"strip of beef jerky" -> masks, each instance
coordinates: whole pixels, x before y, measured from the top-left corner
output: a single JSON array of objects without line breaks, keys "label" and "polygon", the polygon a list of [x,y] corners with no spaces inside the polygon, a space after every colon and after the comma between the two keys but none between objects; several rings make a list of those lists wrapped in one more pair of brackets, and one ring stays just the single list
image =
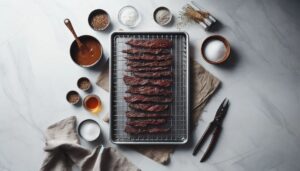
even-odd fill
[{"label": "strip of beef jerky", "polygon": [[170,80],[154,79],[146,79],[135,77],[133,77],[125,75],[123,78],[124,81],[126,85],[136,86],[137,85],[148,85],[164,87],[169,87],[171,86],[173,82]]},{"label": "strip of beef jerky", "polygon": [[131,48],[133,49],[128,49],[121,51],[124,53],[136,55],[145,54],[157,55],[162,54],[169,54],[170,52],[169,50],[163,49],[143,49]]},{"label": "strip of beef jerky", "polygon": [[146,127],[150,125],[160,125],[164,123],[166,123],[166,119],[148,119],[144,120],[141,120],[129,121],[128,120],[126,124],[134,127]]},{"label": "strip of beef jerky", "polygon": [[127,117],[130,118],[163,118],[171,116],[169,115],[171,114],[161,113],[163,114],[157,113],[146,113],[134,111],[127,111],[126,114]]},{"label": "strip of beef jerky", "polygon": [[170,77],[172,76],[172,72],[170,71],[158,71],[154,72],[133,72],[134,76],[145,78],[155,78],[166,77]]},{"label": "strip of beef jerky", "polygon": [[167,89],[157,87],[149,86],[141,86],[137,87],[131,87],[125,92],[128,93],[138,94],[145,95],[165,95],[163,96],[171,95],[172,93],[172,91]]},{"label": "strip of beef jerky", "polygon": [[135,67],[158,67],[171,66],[172,64],[172,60],[164,60],[166,61],[161,61],[145,62],[129,61],[126,63],[128,66]]},{"label": "strip of beef jerky", "polygon": [[126,56],[125,58],[129,60],[139,60],[154,61],[152,60],[161,61],[170,59],[173,57],[170,55],[160,55],[158,56],[154,55],[141,55],[137,56]]},{"label": "strip of beef jerky", "polygon": [[171,48],[173,44],[171,40],[165,39],[160,39],[144,40],[132,39],[126,42],[126,44],[128,44],[134,47],[147,48]]},{"label": "strip of beef jerky", "polygon": [[125,128],[125,132],[131,134],[138,134],[147,133],[151,134],[156,133],[166,133],[170,131],[170,128],[144,128],[146,129],[139,128],[135,128],[128,125],[126,125]]},{"label": "strip of beef jerky", "polygon": [[145,111],[150,112],[159,112],[164,111],[170,106],[168,105],[151,104],[144,104],[138,103],[140,104],[129,104],[129,107],[133,108],[133,109]]},{"label": "strip of beef jerky", "polygon": [[140,102],[144,103],[144,102],[161,103],[168,103],[172,102],[173,99],[169,97],[157,96],[152,96],[136,95],[133,95],[129,96],[125,96],[124,98],[127,103],[136,103]]},{"label": "strip of beef jerky", "polygon": [[130,72],[144,72],[159,71],[171,69],[168,67],[142,67],[138,68],[130,67],[125,71]]}]

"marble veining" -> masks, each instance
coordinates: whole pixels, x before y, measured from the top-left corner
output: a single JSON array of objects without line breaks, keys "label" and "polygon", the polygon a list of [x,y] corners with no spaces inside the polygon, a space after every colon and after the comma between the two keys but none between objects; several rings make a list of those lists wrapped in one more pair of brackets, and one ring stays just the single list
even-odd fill
[{"label": "marble veining", "polygon": [[[169,171],[186,170],[190,171],[199,170],[213,171],[226,170],[235,171],[272,170],[295,171],[300,170],[300,128],[299,124],[300,116],[300,60],[299,56],[300,24],[300,1],[294,0],[285,1],[277,0],[229,0],[225,1],[211,0],[207,1],[197,0],[202,6],[210,11],[221,23],[214,32],[204,32],[200,26],[191,24],[182,29],[190,35],[191,55],[208,70],[222,81],[222,87],[208,103],[190,142],[186,145],[177,147],[169,165],[163,166],[143,156],[127,147],[120,146],[119,149],[134,163],[144,171]],[[44,143],[44,132],[47,126],[70,115],[76,115],[79,119],[92,118],[99,121],[103,132],[103,144],[107,146],[115,146],[108,141],[108,125],[101,120],[104,114],[108,113],[109,94],[95,85],[99,73],[99,69],[84,69],[79,67],[72,62],[69,55],[69,46],[73,40],[72,36],[63,23],[64,18],[70,18],[76,30],[79,35],[89,34],[98,38],[104,47],[105,61],[110,57],[110,33],[121,29],[127,31],[177,31],[176,25],[178,12],[187,1],[181,0],[151,0],[146,1],[134,0],[115,0],[105,1],[91,0],[65,1],[29,0],[24,1],[10,0],[0,0],[0,19],[2,23],[0,29],[0,130],[0,171],[29,171],[38,170],[45,155],[43,151]],[[223,124],[223,130],[218,144],[212,156],[204,163],[199,162],[203,149],[196,157],[192,157],[192,148],[214,116],[215,111],[225,96],[231,100],[231,105]],[[65,99],[66,92],[72,89],[78,90],[83,98],[86,94],[76,88],[76,80],[82,76],[89,77],[93,83],[93,92],[101,97],[103,104],[103,110],[98,116],[94,116],[85,111],[82,107],[75,107],[68,104]],[[201,58],[200,49],[201,44],[205,37],[212,34],[220,34],[227,37],[232,47],[232,55],[230,60],[227,64],[220,66],[210,65]],[[88,26],[87,19],[89,12],[97,8],[103,8],[111,14],[112,27],[107,32],[95,32]],[[129,29],[119,24],[117,17],[118,10],[125,5],[133,5],[141,12],[142,21],[135,29]],[[174,15],[174,24],[166,27],[161,27],[154,22],[152,14],[157,6],[167,6]],[[81,141],[88,148],[93,148],[93,144]]]}]

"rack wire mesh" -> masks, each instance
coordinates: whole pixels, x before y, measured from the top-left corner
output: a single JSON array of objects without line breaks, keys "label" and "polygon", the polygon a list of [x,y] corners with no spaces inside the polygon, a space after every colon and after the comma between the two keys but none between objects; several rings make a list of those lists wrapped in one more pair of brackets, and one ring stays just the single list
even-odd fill
[{"label": "rack wire mesh", "polygon": [[[188,122],[189,106],[189,100],[188,85],[189,79],[188,40],[188,35],[183,32],[173,32],[169,33],[157,32],[114,32],[111,37],[111,48],[110,69],[110,109],[111,113],[110,128],[110,137],[112,142],[118,144],[183,144],[187,142],[188,138],[188,130],[189,126]],[[157,38],[169,39],[173,41],[173,48],[170,50],[173,57],[173,64],[170,70],[175,74],[172,78],[174,83],[171,88],[174,100],[170,105],[170,111],[171,117],[169,117],[167,123],[163,126],[170,128],[170,132],[161,134],[143,134],[133,135],[127,134],[124,130],[127,119],[124,113],[129,110],[128,104],[124,101],[125,91],[129,88],[123,81],[123,75],[131,75],[125,71],[127,68],[125,56],[127,55],[121,51],[131,47],[125,43],[131,39],[141,39],[148,40]]]}]

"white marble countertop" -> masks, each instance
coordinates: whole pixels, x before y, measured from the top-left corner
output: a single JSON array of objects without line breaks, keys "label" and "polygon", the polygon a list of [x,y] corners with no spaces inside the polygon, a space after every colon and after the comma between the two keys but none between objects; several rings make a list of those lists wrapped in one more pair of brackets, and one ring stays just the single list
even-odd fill
[{"label": "white marble countertop", "polygon": [[[191,51],[195,59],[222,81],[222,87],[214,96],[207,105],[192,139],[190,145],[178,147],[171,159],[171,163],[165,167],[127,148],[121,148],[124,154],[134,163],[144,171],[163,170],[179,171],[184,170],[188,171],[199,170],[213,171],[218,170],[250,170],[300,170],[300,114],[300,60],[299,56],[300,24],[299,15],[300,3],[296,0],[283,1],[277,0],[228,0],[224,1],[216,0],[197,0],[223,24],[216,33],[223,35],[230,41],[233,51],[230,64],[223,66],[214,66],[207,63],[200,57],[200,46],[205,37],[213,33],[205,32],[199,25],[190,25],[183,29],[190,34]],[[23,0],[0,0],[0,9],[1,32],[0,41],[0,134],[0,171],[29,171],[38,170],[44,157],[43,147],[44,143],[43,132],[48,125],[68,116],[75,115],[81,120],[85,118],[93,118],[99,121],[104,131],[104,139],[108,140],[108,126],[98,117],[93,116],[81,108],[70,106],[65,99],[65,95],[68,90],[76,89],[76,80],[81,76],[87,76],[95,83],[99,73],[97,70],[84,69],[77,66],[70,60],[69,51],[69,46],[73,39],[71,35],[63,23],[64,18],[70,18],[78,34],[89,34],[98,38],[103,43],[105,56],[109,57],[110,44],[109,39],[109,32],[95,32],[88,26],[87,19],[89,12],[97,8],[101,8],[107,10],[111,16],[113,28],[109,31],[116,31],[120,29],[132,31],[177,31],[176,26],[162,27],[157,25],[152,18],[152,11],[159,6],[168,6],[174,15],[178,15],[179,10],[187,2],[183,0],[111,0],[107,1],[95,0]],[[224,128],[215,151],[206,163],[198,163],[203,152],[196,157],[192,157],[192,148],[214,116],[215,111],[225,96],[231,100],[230,108],[223,124]],[[129,4],[134,6],[141,12],[143,20],[136,29],[128,29],[120,25],[117,20],[117,13],[120,8]],[[108,94],[94,84],[94,92],[103,99],[104,108],[99,117],[108,112]],[[107,140],[104,145],[112,145]],[[86,94],[79,91],[82,96]]]}]

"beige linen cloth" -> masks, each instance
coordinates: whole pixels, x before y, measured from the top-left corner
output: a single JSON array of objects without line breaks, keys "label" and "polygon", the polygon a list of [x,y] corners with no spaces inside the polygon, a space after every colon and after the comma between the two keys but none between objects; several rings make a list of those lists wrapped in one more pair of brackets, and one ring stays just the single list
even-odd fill
[{"label": "beige linen cloth", "polygon": [[[218,79],[208,72],[199,64],[193,60],[191,62],[191,78],[190,76],[191,84],[190,83],[191,91],[190,93],[193,103],[191,107],[192,109],[191,116],[193,125],[196,125],[204,107],[208,99],[216,90],[220,83]],[[165,164],[169,162],[170,156],[173,152],[175,147],[173,146],[148,146],[139,145],[135,146],[131,146],[136,150],[146,156],[160,163]],[[102,71],[99,77],[97,84],[101,87],[107,91],[109,91],[109,81],[108,63],[106,66],[107,68]],[[102,119],[107,122],[109,121],[109,113]]]},{"label": "beige linen cloth", "polygon": [[46,145],[44,149],[47,153],[47,155],[41,167],[40,171],[72,171],[72,167],[74,164],[78,166],[81,171],[141,171],[130,162],[119,152],[114,148],[109,147],[102,150],[100,145],[92,151],[88,150],[84,148],[79,144],[79,140],[78,136],[76,132],[76,117],[72,116],[56,123],[48,127],[46,134]]}]

